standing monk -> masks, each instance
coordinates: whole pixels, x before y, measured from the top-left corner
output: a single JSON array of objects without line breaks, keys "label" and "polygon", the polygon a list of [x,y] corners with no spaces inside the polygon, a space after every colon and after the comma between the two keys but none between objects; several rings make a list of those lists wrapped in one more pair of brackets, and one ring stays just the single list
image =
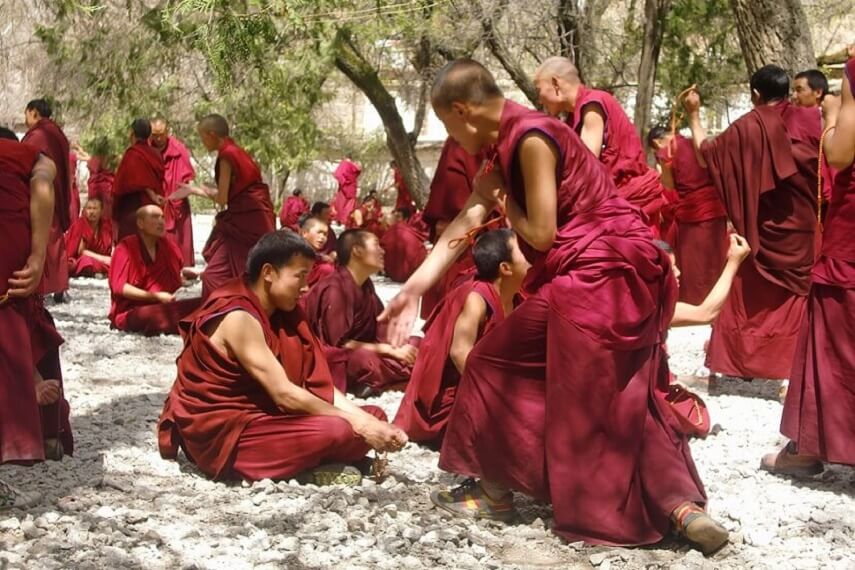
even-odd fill
[{"label": "standing monk", "polygon": [[754,109],[736,121],[716,139],[707,142],[699,117],[700,97],[694,91],[684,99],[696,150],[700,152],[737,233],[745,237],[752,251],[752,258],[742,265],[730,296],[713,328],[706,365],[712,371],[735,377],[781,379],[789,377],[800,324],[803,318],[814,257],[814,233],[817,223],[817,163],[819,139],[821,132],[820,118],[815,110],[794,106],[789,101],[789,78],[782,68],[769,65],[755,72],[750,79]]},{"label": "standing monk", "polygon": [[404,207],[411,208],[415,208],[415,203],[409,191],[406,183],[395,160],[391,160],[389,164],[393,175],[393,184],[397,190],[395,206],[396,210]]},{"label": "standing monk", "polygon": [[347,154],[345,159],[338,166],[333,174],[334,177],[338,183],[338,190],[334,198],[332,206],[333,207],[335,219],[340,223],[344,225],[348,224],[352,213],[357,204],[358,178],[361,173],[361,167],[353,161],[351,155]]},{"label": "standing monk", "polygon": [[71,224],[70,209],[72,184],[69,160],[70,154],[69,142],[60,128],[51,118],[52,110],[49,104],[42,98],[28,102],[25,113],[25,120],[28,130],[22,141],[36,149],[54,162],[56,173],[54,180],[54,204],[55,214],[49,237],[40,294],[53,294],[56,301],[64,300],[64,293],[68,288],[68,268],[64,235]]},{"label": "standing monk", "polygon": [[261,236],[275,229],[275,216],[268,186],[263,181],[259,167],[249,154],[230,137],[228,121],[220,115],[212,114],[201,119],[197,129],[203,144],[208,150],[218,152],[215,168],[216,188],[194,188],[197,194],[212,199],[220,210],[216,217],[214,227],[203,252],[207,265],[202,275],[203,298],[207,298],[217,288],[234,277],[242,275],[245,269],[248,252]]},{"label": "standing monk", "polygon": [[802,107],[819,109],[825,96],[828,94],[829,88],[827,77],[818,69],[812,69],[800,72],[795,75],[792,98],[794,104]]},{"label": "standing monk", "polygon": [[75,277],[92,277],[98,274],[106,275],[111,264],[112,242],[112,225],[110,220],[103,217],[102,212],[102,204],[99,198],[89,198],[85,205],[83,215],[74,222],[66,235],[67,250],[70,276]]},{"label": "standing monk", "polygon": [[165,215],[167,235],[177,243],[182,253],[184,266],[191,267],[195,265],[191,208],[188,197],[177,201],[168,199],[180,186],[195,179],[195,171],[192,165],[189,151],[183,143],[170,133],[168,122],[164,117],[157,115],[151,122],[151,145],[160,152],[164,165],[164,195],[167,199],[162,207]]},{"label": "standing monk", "polygon": [[511,488],[552,503],[555,519],[554,532],[567,539],[602,544],[656,544],[673,526],[705,552],[714,552],[726,542],[729,534],[702,511],[706,498],[685,438],[677,432],[653,392],[660,374],[668,372],[660,347],[678,291],[667,255],[654,244],[636,209],[619,197],[609,176],[569,125],[505,99],[491,74],[477,62],[465,59],[452,62],[438,72],[431,94],[433,108],[450,133],[471,155],[494,147],[465,207],[450,224],[424,263],[390,303],[382,319],[391,318],[392,344],[399,344],[409,332],[417,311],[418,299],[451,264],[460,251],[449,247],[450,240],[475,228],[499,202],[504,202],[508,219],[532,268],[525,281],[531,296],[477,343],[469,355],[440,452],[441,469],[477,478],[453,490],[433,493],[433,503],[458,515],[508,520],[514,515]]},{"label": "standing monk", "polygon": [[606,167],[616,185],[619,195],[638,208],[645,214],[648,225],[657,237],[660,235],[661,209],[670,202],[659,179],[659,174],[648,166],[642,142],[634,126],[617,100],[607,92],[589,88],[581,82],[577,69],[569,59],[562,57],[550,57],[542,63],[535,73],[535,84],[538,90],[541,103],[548,113],[555,116],[566,112],[568,123],[579,135],[584,143]]},{"label": "standing monk", "polygon": [[807,310],[796,350],[780,431],[792,440],[781,452],[763,457],[762,468],[776,473],[792,475],[816,474],[823,470],[823,463],[855,464],[855,325],[855,187],[855,77],[855,59],[850,59],[846,65],[842,91],[842,102],[829,96],[824,104],[827,125],[835,127],[826,137],[824,147],[829,163],[840,171],[836,177],[818,261],[813,269]]},{"label": "standing monk", "polygon": [[295,189],[292,194],[282,204],[279,215],[280,223],[280,227],[289,229],[296,232],[299,231],[299,224],[300,218],[310,211],[309,205],[304,197],[301,189]]},{"label": "standing monk", "polygon": [[661,127],[656,127],[647,134],[648,145],[656,154],[656,158],[662,170],[662,182],[665,187],[677,191],[679,198],[674,210],[677,226],[676,242],[674,248],[678,265],[683,269],[684,276],[680,283],[680,302],[696,305],[703,301],[717,281],[725,260],[728,248],[726,211],[706,168],[701,165],[691,139],[667,131]]},{"label": "standing monk", "polygon": [[415,227],[410,223],[412,215],[410,207],[402,207],[395,210],[395,223],[386,230],[379,242],[385,253],[384,262],[386,275],[393,281],[401,283],[405,282],[425,259],[427,252],[425,245],[425,236],[419,233]]},{"label": "standing monk", "polygon": [[116,173],[114,185],[113,222],[116,227],[116,242],[137,233],[137,211],[143,206],[156,205],[162,208],[165,204],[164,191],[164,167],[162,155],[148,143],[151,133],[151,124],[147,119],[139,118],[132,123],[129,135],[130,145],[123,156]]}]

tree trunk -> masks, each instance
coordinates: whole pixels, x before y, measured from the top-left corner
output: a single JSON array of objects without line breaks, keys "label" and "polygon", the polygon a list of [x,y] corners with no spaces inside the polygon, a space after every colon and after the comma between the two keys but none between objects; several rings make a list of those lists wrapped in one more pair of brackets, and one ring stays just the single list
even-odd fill
[{"label": "tree trunk", "polygon": [[[494,26],[492,16],[485,13],[478,0],[472,4],[480,21],[483,32],[483,39],[492,54],[499,62],[517,86],[535,107],[539,107],[539,97],[533,83],[518,61],[513,57],[499,38]],[[508,5],[508,0],[500,0],[492,12],[500,15],[505,12]]]},{"label": "tree trunk", "polygon": [[394,98],[382,83],[375,68],[363,57],[351,40],[346,31],[340,31],[337,40],[337,50],[335,58],[335,66],[362,91],[377,111],[384,125],[387,147],[401,170],[402,175],[413,198],[419,207],[423,206],[426,200],[429,181],[415,152],[414,145],[405,127]]},{"label": "tree trunk", "polygon": [[735,16],[740,44],[749,74],[768,64],[775,64],[781,66],[792,76],[798,72],[816,67],[816,61],[810,28],[800,0],[729,0]]},{"label": "tree trunk", "polygon": [[578,0],[558,0],[557,15],[559,50],[559,54],[570,59],[576,66],[583,82],[589,80],[597,64],[597,44],[595,31],[599,26],[603,14],[610,0],[588,0],[583,3]]},{"label": "tree trunk", "polygon": [[645,131],[649,126],[650,114],[655,88],[656,75],[666,18],[671,6],[671,0],[645,0],[644,10],[645,14],[643,40],[641,56],[638,72],[638,85],[634,121],[639,136],[643,137]]}]

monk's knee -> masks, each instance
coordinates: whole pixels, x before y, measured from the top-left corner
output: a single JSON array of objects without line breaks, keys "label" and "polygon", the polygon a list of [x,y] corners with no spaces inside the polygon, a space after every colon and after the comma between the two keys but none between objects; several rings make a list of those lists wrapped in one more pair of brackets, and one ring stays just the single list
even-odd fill
[{"label": "monk's knee", "polygon": [[333,450],[337,447],[346,445],[352,442],[355,436],[353,429],[350,423],[341,418],[335,417],[324,417],[323,437],[329,448]]},{"label": "monk's knee", "polygon": [[382,409],[377,406],[370,405],[366,405],[361,407],[362,410],[380,420],[386,422],[389,420],[386,414]]}]

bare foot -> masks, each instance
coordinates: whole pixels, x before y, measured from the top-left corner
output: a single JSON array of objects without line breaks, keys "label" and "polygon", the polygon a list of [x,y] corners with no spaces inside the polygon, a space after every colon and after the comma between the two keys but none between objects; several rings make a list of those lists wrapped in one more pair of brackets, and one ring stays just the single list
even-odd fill
[{"label": "bare foot", "polygon": [[37,403],[41,406],[45,406],[53,404],[57,402],[61,395],[61,388],[58,380],[44,380],[36,384],[36,395]]}]

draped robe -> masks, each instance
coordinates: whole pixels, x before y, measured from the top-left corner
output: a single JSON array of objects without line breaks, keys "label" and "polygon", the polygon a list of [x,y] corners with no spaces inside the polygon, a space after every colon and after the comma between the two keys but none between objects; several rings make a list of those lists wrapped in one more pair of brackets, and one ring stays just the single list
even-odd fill
[{"label": "draped robe", "polygon": [[332,204],[336,221],[344,225],[348,224],[352,213],[357,204],[358,178],[361,173],[361,168],[349,159],[345,159],[338,166],[333,174],[338,184],[338,189]]},{"label": "draped robe", "polygon": [[100,261],[81,252],[81,244],[84,244],[82,248],[100,255],[110,256],[112,251],[112,239],[113,233],[111,221],[102,217],[95,230],[91,226],[85,215],[78,218],[69,229],[66,235],[67,252],[70,277],[91,277],[96,274],[108,274],[109,266]]},{"label": "draped robe", "polygon": [[391,226],[384,234],[380,242],[385,254],[385,273],[392,281],[403,283],[411,276],[428,255],[424,243],[424,237],[407,221],[401,221]]},{"label": "draped robe", "polygon": [[309,212],[310,208],[308,202],[301,196],[297,196],[291,195],[286,198],[281,207],[279,217],[281,227],[290,229],[295,232],[299,232],[299,223],[300,217]]},{"label": "draped robe", "polygon": [[127,149],[124,154],[115,175],[112,210],[113,222],[116,229],[116,242],[137,233],[136,218],[137,209],[154,203],[146,190],[152,190],[156,195],[164,196],[164,164],[160,153],[145,141],[138,141]]},{"label": "draped robe", "polygon": [[[195,256],[193,240],[192,218],[189,198],[185,198],[179,201],[168,200],[163,208],[166,222],[166,228],[168,235],[180,246],[184,265],[190,267],[195,266]],[[181,184],[188,183],[195,179],[195,172],[190,159],[190,153],[184,144],[175,137],[170,136],[167,140],[167,145],[161,154],[164,162],[164,195],[168,198],[177,190]]]}]

